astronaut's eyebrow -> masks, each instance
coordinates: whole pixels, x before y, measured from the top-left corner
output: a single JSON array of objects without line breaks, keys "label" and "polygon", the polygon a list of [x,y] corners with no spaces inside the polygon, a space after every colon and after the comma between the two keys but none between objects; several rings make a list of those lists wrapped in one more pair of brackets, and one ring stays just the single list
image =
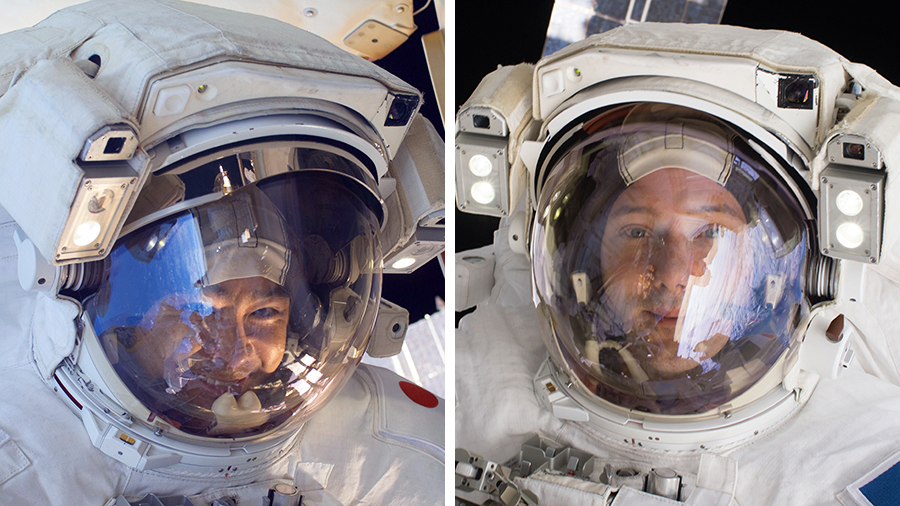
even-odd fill
[{"label": "astronaut's eyebrow", "polygon": [[[725,204],[719,204],[715,205],[704,205],[687,211],[680,214],[696,215],[725,214],[743,220],[744,218],[743,212],[738,211],[732,206]],[[615,217],[631,214],[642,214],[655,215],[660,214],[661,209],[643,205],[623,205],[614,211],[610,216]]]},{"label": "astronaut's eyebrow", "polygon": [[724,203],[722,204],[701,206],[700,208],[688,211],[688,214],[708,215],[713,214],[724,214],[742,221],[746,220],[743,212],[730,205]]},{"label": "astronaut's eyebrow", "polygon": [[636,205],[625,205],[620,207],[612,213],[611,212],[611,217],[616,217],[629,214],[648,214],[652,215],[657,214],[655,209],[648,206]]},{"label": "astronaut's eyebrow", "polygon": [[[248,293],[258,299],[266,299],[274,297],[283,297],[287,296],[286,293],[282,287],[275,285],[277,286],[271,286],[267,289],[251,290],[243,290],[243,292]],[[203,289],[208,295],[226,298],[234,295],[233,291],[227,289],[219,284],[204,287]]]}]

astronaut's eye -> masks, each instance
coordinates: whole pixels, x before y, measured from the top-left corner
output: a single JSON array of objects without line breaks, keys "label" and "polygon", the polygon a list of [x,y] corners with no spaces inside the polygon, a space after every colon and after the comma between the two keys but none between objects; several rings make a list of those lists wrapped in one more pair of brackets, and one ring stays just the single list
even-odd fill
[{"label": "astronaut's eye", "polygon": [[638,239],[646,237],[647,233],[647,231],[643,229],[637,228],[633,228],[627,231],[629,237],[633,238]]},{"label": "astronaut's eye", "polygon": [[250,315],[255,318],[267,319],[276,317],[281,314],[281,311],[275,308],[271,307],[267,307],[256,310]]}]

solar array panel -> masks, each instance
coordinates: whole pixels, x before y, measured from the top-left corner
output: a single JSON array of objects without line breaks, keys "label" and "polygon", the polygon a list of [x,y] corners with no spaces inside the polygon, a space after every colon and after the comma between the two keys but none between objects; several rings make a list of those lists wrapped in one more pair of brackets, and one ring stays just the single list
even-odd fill
[{"label": "solar array panel", "polygon": [[707,23],[716,24],[720,22],[728,0],[556,0],[553,9],[543,50],[543,55],[548,55],[575,41],[581,40],[590,35],[606,31],[628,23],[653,22]]}]

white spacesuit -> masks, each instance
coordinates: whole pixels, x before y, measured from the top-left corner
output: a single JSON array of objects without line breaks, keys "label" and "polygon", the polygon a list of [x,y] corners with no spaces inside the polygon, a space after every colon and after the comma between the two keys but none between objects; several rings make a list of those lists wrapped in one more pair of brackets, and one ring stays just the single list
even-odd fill
[{"label": "white spacesuit", "polygon": [[419,114],[420,94],[397,78],[309,33],[271,19],[179,1],[92,1],[60,11],[35,27],[5,34],[0,43],[0,144],[7,155],[2,163],[0,303],[0,377],[7,386],[0,395],[0,504],[98,504],[293,505],[302,504],[435,504],[443,502],[443,400],[383,369],[358,365],[363,353],[385,357],[399,352],[409,319],[401,308],[380,299],[382,265],[424,263],[442,250],[442,242],[423,232],[443,213],[443,142]]},{"label": "white spacesuit", "polygon": [[492,246],[457,254],[457,308],[478,307],[461,320],[456,337],[456,487],[459,500],[479,504],[490,498],[503,504],[724,505],[880,505],[900,502],[894,486],[900,469],[900,354],[898,349],[900,293],[896,190],[889,174],[899,163],[900,91],[868,68],[849,62],[823,46],[796,34],[719,26],[641,24],[623,27],[572,45],[532,66],[503,67],[485,78],[457,116],[457,203],[461,210],[504,217]]}]

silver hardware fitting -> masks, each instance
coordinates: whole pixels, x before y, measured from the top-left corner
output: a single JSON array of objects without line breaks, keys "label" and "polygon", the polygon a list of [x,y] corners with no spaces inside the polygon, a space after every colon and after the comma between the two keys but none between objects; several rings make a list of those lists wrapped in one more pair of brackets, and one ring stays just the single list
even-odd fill
[{"label": "silver hardware fitting", "polygon": [[263,506],[302,506],[302,496],[297,487],[285,483],[276,484],[271,490],[270,488],[267,496],[263,501]]},{"label": "silver hardware fitting", "polygon": [[613,498],[622,487],[628,487],[673,500],[682,501],[681,494],[684,485],[681,475],[669,468],[654,468],[644,472],[629,467],[614,469],[609,463],[602,467],[595,467],[597,459],[594,455],[567,446],[559,447],[547,443],[536,434],[524,443],[519,454],[502,465],[485,459],[464,449],[458,448],[455,455],[456,505],[491,505],[518,506],[539,504],[537,497],[528,490],[520,490],[514,481],[518,476],[523,478],[538,472],[567,476],[591,482],[598,482],[610,487],[609,499]]},{"label": "silver hardware fitting", "polygon": [[471,453],[464,449],[457,449],[455,457],[456,463],[455,473],[456,505],[495,505],[499,504],[505,506],[538,506],[538,499],[528,491],[521,491],[512,480],[513,472],[509,469]]}]

